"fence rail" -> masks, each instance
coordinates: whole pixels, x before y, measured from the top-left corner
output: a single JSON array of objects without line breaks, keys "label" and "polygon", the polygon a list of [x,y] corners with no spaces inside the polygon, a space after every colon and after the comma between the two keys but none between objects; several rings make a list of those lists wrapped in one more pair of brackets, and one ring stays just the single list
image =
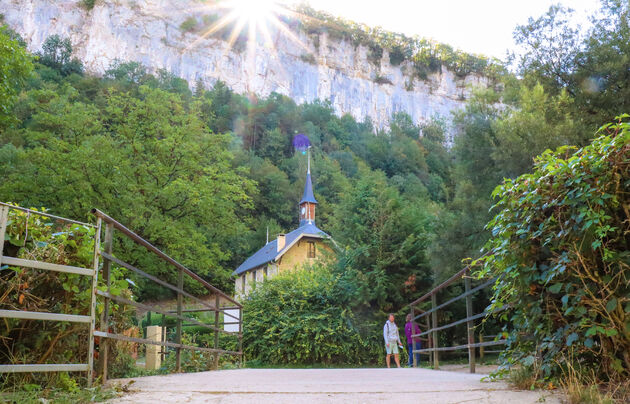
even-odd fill
[{"label": "fence rail", "polygon": [[[0,310],[0,318],[24,319],[29,320],[74,322],[90,324],[87,358],[88,364],[0,364],[0,373],[77,371],[86,372],[89,385],[94,378],[95,337],[100,338],[98,368],[103,382],[107,379],[108,349],[109,340],[115,340],[174,348],[176,357],[176,371],[181,371],[181,349],[212,353],[213,368],[217,369],[220,355],[238,356],[240,366],[242,362],[242,305],[237,301],[196,274],[111,217],[99,210],[93,208],[92,212],[96,217],[96,225],[68,219],[53,215],[7,204],[0,202],[0,240],[4,240],[8,221],[9,210],[13,209],[25,212],[29,215],[39,215],[61,222],[95,227],[93,259],[92,269],[3,256],[3,242],[0,242],[0,266],[5,265],[82,275],[91,277],[91,294],[90,315],[84,315],[25,311],[19,310]],[[117,265],[173,291],[177,296],[177,311],[166,310],[131,300],[111,293],[111,264]],[[111,332],[110,306],[111,302],[130,306],[147,311],[149,318],[151,312],[162,313],[162,324],[163,328],[161,341],[132,337]],[[149,252],[176,269],[178,282],[176,286],[167,282],[117,258],[113,252],[113,238],[115,230],[144,248]],[[213,347],[193,346],[182,343],[182,328],[189,325],[200,326],[214,332]],[[184,279],[185,275],[201,285],[204,289],[214,297],[214,302],[210,303],[184,290]],[[219,333],[236,335],[238,339],[238,351],[219,348]],[[164,320],[166,315],[176,318],[175,341],[167,341]],[[196,312],[214,312],[213,323],[208,323],[183,315]],[[103,308],[97,329],[96,318],[97,297],[103,299]],[[202,309],[184,309],[184,297],[203,307]],[[105,286],[105,291],[97,290],[99,271]],[[238,325],[237,331],[229,331],[220,327],[224,325]],[[101,247],[101,237],[102,227],[106,227],[103,245]],[[221,299],[228,302],[227,306],[221,304]],[[227,311],[239,311],[237,316]],[[163,348],[162,357],[166,353]]]},{"label": "fence rail", "polygon": [[[94,313],[96,295],[91,293],[91,303],[92,311],[90,316],[65,314],[61,313],[35,312],[16,310],[0,310],[0,318],[8,318],[44,321],[90,323],[90,343],[88,349],[88,363],[84,364],[22,364],[0,365],[0,373],[31,372],[85,371],[88,373],[88,383],[91,383],[93,372],[93,350]],[[6,265],[88,276],[92,278],[93,289],[95,289],[98,271],[98,262],[94,261],[93,268],[83,268],[56,264],[40,261],[22,259],[3,255],[5,235],[9,221],[9,213],[11,209],[27,212],[27,220],[30,215],[36,215],[46,217],[59,222],[83,225],[96,228],[94,243],[94,257],[100,240],[100,219],[96,226],[89,224],[53,215],[0,202],[0,267]]]},{"label": "fence rail", "polygon": [[[213,353],[213,368],[218,368],[219,356],[225,354],[239,356],[239,366],[242,362],[242,305],[237,301],[206,281],[198,275],[163,252],[125,226],[98,209],[91,209],[94,215],[105,223],[105,238],[103,248],[98,250],[99,255],[103,258],[103,275],[108,292],[95,293],[104,298],[104,308],[100,321],[100,329],[95,335],[104,338],[99,359],[99,366],[103,380],[107,379],[107,371],[108,339],[113,339],[144,344],[175,348],[176,360],[176,372],[181,371],[181,349],[188,349],[209,352]],[[111,300],[116,302],[159,313],[177,318],[175,342],[157,341],[144,338],[136,338],[109,332],[109,306]],[[109,289],[111,278],[110,269],[112,262],[175,292],[177,296],[177,310],[175,314],[124,298],[112,295]],[[172,265],[178,272],[178,281],[176,286],[167,282],[115,257],[113,253],[113,235],[115,230],[144,248],[168,264]],[[214,331],[214,343],[212,348],[198,347],[182,344],[182,331],[185,321],[197,324]],[[183,315],[184,306],[183,301],[184,297],[192,300],[215,313],[213,325],[203,323],[194,319]],[[215,295],[214,305],[207,302],[189,293],[184,290],[184,275],[199,283],[209,292]],[[219,333],[238,334],[238,351],[232,351],[219,349]],[[231,317],[238,320],[238,331],[233,333],[219,328],[221,312],[224,317]],[[227,301],[240,312],[237,317],[225,312],[227,309],[221,308],[220,299],[222,298]]]},{"label": "fence rail", "polygon": [[[480,347],[480,356],[484,357],[484,347],[506,344],[505,340],[496,339],[491,341],[483,341],[483,336],[479,334],[479,342],[475,343],[475,321],[506,309],[507,307],[499,310],[485,311],[477,314],[473,314],[473,295],[478,292],[489,287],[495,283],[496,279],[490,279],[473,288],[470,274],[472,266],[468,265],[439,285],[418,299],[409,304],[413,322],[426,317],[426,330],[412,335],[414,337],[429,336],[429,348],[415,349],[412,353],[420,353],[429,354],[434,369],[439,369],[439,356],[438,352],[464,350],[468,351],[470,373],[475,373],[476,355],[475,349]],[[444,347],[438,347],[438,332],[465,323],[467,327],[467,344]],[[466,308],[466,317],[442,325],[438,325],[438,312],[444,308],[465,298]],[[464,281],[464,292],[439,305],[437,300],[439,292],[459,281]],[[419,305],[431,298],[431,309],[424,311],[419,309]],[[414,366],[417,366],[416,358],[414,354]],[[429,326],[429,314],[431,322]],[[422,312],[416,315],[418,311]]]}]

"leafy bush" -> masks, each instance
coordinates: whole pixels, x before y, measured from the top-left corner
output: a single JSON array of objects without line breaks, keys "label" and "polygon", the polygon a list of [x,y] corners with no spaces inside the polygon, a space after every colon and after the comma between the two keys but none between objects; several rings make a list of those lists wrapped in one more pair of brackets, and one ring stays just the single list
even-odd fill
[{"label": "leafy bush", "polygon": [[352,303],[357,292],[356,287],[352,282],[326,268],[317,268],[285,273],[265,282],[252,292],[244,307],[244,347],[247,360],[254,360],[269,364],[349,364],[358,365],[374,363],[382,354],[380,327],[369,322],[362,321],[353,311]]},{"label": "leafy bush", "polygon": [[315,57],[312,53],[307,53],[300,55],[300,59],[305,62],[311,64],[316,65],[317,63],[317,61]]},{"label": "leafy bush", "polygon": [[188,17],[185,21],[180,24],[180,30],[184,32],[192,32],[196,29],[197,23],[197,22],[196,18],[191,16],[192,17]]},{"label": "leafy bush", "polygon": [[81,2],[83,6],[84,7],[88,10],[92,10],[94,8],[96,1],[97,0],[82,0],[82,2]]},{"label": "leafy bush", "polygon": [[377,74],[373,79],[374,82],[378,84],[387,84],[391,85],[393,84],[391,80],[386,76],[383,76],[379,74]]},{"label": "leafy bush", "polygon": [[500,211],[488,225],[493,234],[486,247],[494,252],[484,260],[483,276],[499,276],[495,289],[493,308],[511,305],[510,314],[503,314],[510,319],[508,361],[526,366],[539,362],[543,377],[558,376],[573,361],[589,363],[598,380],[626,380],[630,374],[630,237],[630,125],[620,120],[617,124],[606,125],[600,131],[601,135],[590,144],[571,155],[569,147],[561,147],[555,152],[547,151],[537,158],[534,172],[506,182],[495,190],[493,195],[500,198],[495,207]]}]

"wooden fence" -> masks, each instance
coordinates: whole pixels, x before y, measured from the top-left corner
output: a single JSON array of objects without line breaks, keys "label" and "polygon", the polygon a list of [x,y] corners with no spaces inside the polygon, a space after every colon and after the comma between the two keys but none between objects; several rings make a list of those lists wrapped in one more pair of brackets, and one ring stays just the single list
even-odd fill
[{"label": "wooden fence", "polygon": [[[433,368],[439,369],[439,352],[447,351],[468,350],[468,357],[470,373],[475,373],[475,366],[476,362],[475,349],[480,348],[482,354],[485,347],[505,344],[506,341],[497,337],[490,341],[484,341],[483,336],[479,333],[479,342],[475,342],[475,322],[499,311],[484,311],[480,313],[474,314],[473,305],[473,298],[476,293],[493,285],[497,279],[485,280],[473,288],[470,273],[472,267],[468,265],[450,278],[421,297],[409,304],[412,317],[414,322],[424,318],[427,330],[411,336],[414,337],[429,336],[429,347],[412,351],[416,353],[425,353],[431,355]],[[467,344],[439,347],[439,332],[464,323],[467,328]],[[443,325],[438,323],[438,311],[464,298],[466,305],[466,317]],[[438,294],[449,286],[464,281],[464,292],[442,303],[438,303]],[[419,309],[419,305],[431,298],[431,309],[424,311]],[[414,354],[414,366],[417,366],[416,359]]]},{"label": "wooden fence", "polygon": [[[238,356],[240,366],[242,362],[242,305],[231,297],[209,283],[195,273],[161,251],[156,247],[106,214],[96,209],[91,210],[97,219],[96,225],[81,222],[11,205],[0,203],[0,240],[4,240],[8,221],[8,214],[11,209],[21,210],[31,215],[39,215],[61,222],[78,224],[95,228],[93,263],[92,268],[83,268],[22,259],[3,255],[3,243],[0,241],[0,267],[4,265],[76,274],[91,277],[91,300],[89,315],[75,315],[59,313],[33,312],[18,310],[0,310],[0,318],[9,318],[48,321],[60,321],[85,323],[89,325],[89,336],[87,358],[87,363],[74,364],[0,364],[0,373],[35,372],[83,371],[87,373],[88,384],[92,384],[95,367],[94,363],[95,337],[100,338],[98,370],[104,382],[107,378],[107,361],[109,339],[174,348],[176,356],[176,371],[181,371],[181,351],[185,349],[212,353],[214,369],[218,367],[219,357],[223,355]],[[175,341],[156,341],[143,338],[137,338],[111,332],[110,302],[133,306],[140,309],[172,316],[177,319]],[[177,296],[177,309],[174,313],[113,294],[110,288],[112,263],[173,291]],[[178,271],[177,285],[173,285],[134,266],[117,258],[113,250],[113,242],[114,230],[125,236]],[[182,344],[182,326],[192,324],[210,329],[214,332],[213,347],[208,347]],[[184,277],[188,277],[202,285],[208,293],[214,295],[214,302],[210,303],[184,290]],[[219,349],[219,333],[236,334],[238,338],[238,351]],[[183,314],[202,311],[212,311],[215,317],[211,323],[200,321]],[[96,328],[96,307],[98,298],[103,298],[103,310],[99,320],[100,328]],[[204,308],[184,309],[184,297]],[[227,324],[238,324],[238,331],[227,331],[220,327]],[[97,288],[99,275],[105,285],[104,292]],[[103,224],[105,228],[104,242],[101,247],[101,235]],[[229,306],[221,306],[221,300],[229,302]],[[230,314],[237,310],[238,315]],[[223,314],[223,321],[219,318]]]}]

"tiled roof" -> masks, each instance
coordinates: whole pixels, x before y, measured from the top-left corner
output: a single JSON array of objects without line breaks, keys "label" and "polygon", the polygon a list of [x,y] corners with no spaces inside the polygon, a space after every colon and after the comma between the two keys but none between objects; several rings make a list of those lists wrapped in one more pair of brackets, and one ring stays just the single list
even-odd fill
[{"label": "tiled roof", "polygon": [[259,267],[281,257],[284,253],[290,249],[294,243],[304,236],[320,238],[330,238],[330,236],[321,230],[313,223],[307,223],[292,231],[286,235],[285,247],[279,253],[277,250],[277,239],[268,243],[263,247],[251,256],[236,269],[233,273],[233,275],[239,275],[251,269]]}]

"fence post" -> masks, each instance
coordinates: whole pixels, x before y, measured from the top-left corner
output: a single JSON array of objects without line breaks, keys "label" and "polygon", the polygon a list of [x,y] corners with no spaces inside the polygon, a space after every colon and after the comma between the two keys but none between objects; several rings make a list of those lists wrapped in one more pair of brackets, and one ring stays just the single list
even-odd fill
[{"label": "fence post", "polygon": [[[166,340],[165,316],[165,315],[166,314],[162,314],[161,319],[161,342],[165,342]],[[167,347],[163,344],[161,347],[161,362],[164,362],[165,358],[165,355]]]},{"label": "fence post", "polygon": [[[414,368],[418,366],[417,359],[417,355],[413,352],[416,347],[415,341],[415,337],[411,336],[411,349],[408,355],[412,355],[412,365]],[[415,334],[415,311],[413,305],[410,308],[411,320],[412,324],[411,329],[411,335]]]},{"label": "fence post", "polygon": [[5,206],[0,206],[0,265],[1,267],[1,263],[3,254],[3,248],[5,237],[6,228],[8,220],[9,207]]},{"label": "fence post", "polygon": [[[101,382],[105,383],[107,379],[108,363],[108,339],[101,336],[99,346],[99,358],[101,374]],[[111,255],[113,248],[113,237],[114,227],[112,223],[107,223],[105,232],[104,249],[106,253]],[[100,328],[102,332],[109,332],[109,299],[105,296],[103,310],[100,321]],[[111,263],[108,259],[104,258],[103,269],[103,275],[108,293],[110,292],[111,278],[110,273]]]},{"label": "fence post", "polygon": [[434,309],[437,307],[437,291],[431,295],[432,310],[435,310],[431,313],[432,315],[432,327],[434,330],[432,333],[432,341],[433,339],[432,348],[434,349],[433,354],[433,368],[438,370],[439,366],[439,355],[437,350],[438,346],[438,334],[436,330],[438,321],[437,320],[437,310]]},{"label": "fence post", "polygon": [[[433,340],[431,334],[427,334],[427,344],[428,348],[433,348]],[[434,366],[433,365],[433,356],[432,352],[428,352],[428,362],[430,367]],[[431,329],[430,320],[429,316],[425,316],[426,322],[426,329],[429,330]]]},{"label": "fence post", "polygon": [[[181,344],[182,334],[182,322],[181,317],[182,315],[183,297],[181,290],[183,290],[183,270],[179,268],[178,277],[178,287],[179,291],[177,293],[177,313],[179,317],[177,320],[176,336],[176,340],[177,344]],[[177,346],[176,351],[176,372],[181,372],[181,348]]]},{"label": "fence post", "polygon": [[240,355],[239,364],[239,368],[242,368],[243,364],[243,310],[241,306],[239,309],[239,349]]},{"label": "fence post", "polygon": [[[219,345],[219,320],[220,310],[219,312],[220,299],[218,294],[216,294],[215,305],[216,309],[215,312],[215,319],[214,323],[215,327],[214,344],[214,349],[218,349]],[[214,356],[214,360],[213,369],[216,370],[218,369],[219,359],[219,353],[215,351]]]},{"label": "fence post", "polygon": [[[475,348],[470,345],[474,345],[474,320],[468,320],[467,323],[467,329],[469,361],[470,373],[475,373],[475,367],[476,363],[475,354]],[[471,318],[473,315],[472,299],[472,295],[468,294],[466,297],[466,314],[467,318]],[[464,278],[465,288],[465,292],[468,293],[471,289],[471,278],[465,274]]]},{"label": "fence post", "polygon": [[[88,368],[87,383],[88,387],[91,387],[93,380],[94,352],[94,333],[96,324],[95,320],[96,312],[96,292],[98,279],[99,261],[100,238],[102,219],[97,217],[97,223],[95,231],[93,257],[93,268],[94,272],[92,276],[91,293],[90,318],[89,343],[88,346]],[[0,240],[4,240],[3,236]]]}]

